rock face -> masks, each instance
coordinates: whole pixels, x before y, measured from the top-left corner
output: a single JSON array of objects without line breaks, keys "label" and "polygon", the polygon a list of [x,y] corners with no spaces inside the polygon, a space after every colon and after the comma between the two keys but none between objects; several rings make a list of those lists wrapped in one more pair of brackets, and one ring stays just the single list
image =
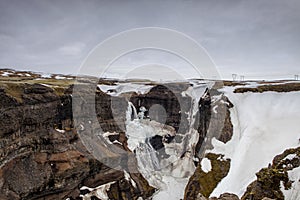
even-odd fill
[{"label": "rock face", "polygon": [[196,146],[196,154],[199,154],[200,149],[206,137],[209,127],[210,121],[211,123],[211,98],[210,94],[208,90],[207,89],[203,97],[201,97],[199,103],[198,102],[199,110],[196,116],[196,121],[195,128],[198,132],[199,134],[199,138],[198,142]]},{"label": "rock face", "polygon": [[[109,193],[109,195],[120,195],[115,199],[136,199],[140,197],[146,198],[151,196],[155,190],[147,182],[140,174],[131,174],[132,179],[136,182],[137,187],[133,187],[124,177],[124,172],[109,168],[96,160],[82,144],[78,136],[78,127],[74,127],[72,112],[72,100],[70,95],[72,88],[65,90],[63,94],[59,95],[51,88],[38,84],[32,84],[12,83],[9,86],[1,87],[0,92],[0,189],[0,200],[21,199],[78,199],[81,186],[95,187],[109,182],[116,181],[112,188],[112,192],[117,188],[118,193]],[[102,129],[105,131],[120,131],[124,125],[125,118],[125,114],[119,116],[114,118],[111,111],[111,97],[100,91],[96,92],[96,107],[98,119]],[[124,98],[120,98],[116,100],[124,110],[127,104]],[[82,110],[83,115],[89,111]],[[125,145],[121,147],[126,151]],[[95,122],[91,122],[91,128]],[[125,113],[122,109],[120,112]],[[126,144],[126,140],[122,141]]]},{"label": "rock face", "polygon": [[189,127],[187,117],[188,117],[186,113],[190,111],[191,107],[191,98],[188,96],[182,96],[182,92],[188,89],[190,85],[187,83],[176,83],[172,84],[159,85],[155,86],[147,93],[142,95],[133,94],[129,100],[134,104],[136,108],[140,108],[141,105],[145,107],[149,111],[151,112],[151,108],[156,105],[161,106],[161,108],[165,109],[166,114],[165,119],[160,117],[163,117],[162,113],[158,112],[161,110],[155,110],[151,113],[154,119],[152,119],[165,124],[174,127],[177,133],[182,134],[186,133]]},{"label": "rock face", "polygon": [[[38,84],[11,83],[0,88],[0,107],[1,111],[0,120],[0,167],[0,199],[78,199],[80,193],[85,194],[79,189],[83,186],[94,188],[111,182],[110,189],[107,194],[110,199],[127,199],[150,198],[155,191],[139,173],[131,173],[130,176],[137,186],[133,186],[125,176],[123,171],[116,170],[116,168],[138,171],[136,161],[134,156],[127,147],[127,139],[124,133],[128,101],[131,101],[136,108],[145,107],[152,119],[175,129],[177,135],[164,137],[156,136],[149,140],[156,151],[163,148],[162,140],[171,142],[173,140],[180,141],[189,128],[188,114],[193,108],[191,97],[182,93],[189,88],[190,83],[173,83],[154,86],[147,94],[140,94],[132,93],[119,96],[110,96],[93,86],[81,85],[76,85],[76,94],[73,84],[59,90]],[[194,174],[190,179],[185,192],[185,199],[197,199],[201,193],[203,198],[207,198],[219,181],[228,174],[230,160],[222,159],[222,155],[209,154],[200,156],[204,149],[209,148],[209,141],[213,136],[225,143],[231,139],[232,133],[232,128],[229,109],[234,105],[224,96],[214,101],[215,91],[207,91],[198,103],[195,127],[199,134],[199,139],[195,151],[195,155],[200,157],[205,156],[210,160],[213,169],[209,172],[204,172],[199,164]],[[94,157],[82,142],[81,135],[97,135],[100,131],[104,132],[117,133],[108,137],[114,150],[107,149],[103,144],[95,147],[101,149],[102,156],[109,156],[122,150],[128,152],[124,159],[112,159],[108,167]],[[236,199],[231,195],[225,194],[217,199]],[[95,118],[91,117],[91,113],[96,113]],[[73,117],[74,111],[78,114]]]},{"label": "rock face", "polygon": [[234,194],[228,193],[223,193],[225,194],[221,194],[219,198],[213,197],[214,198],[209,198],[209,200],[239,200],[238,196]]},{"label": "rock face", "polygon": [[283,200],[284,196],[281,190],[281,182],[285,190],[291,189],[293,181],[289,180],[288,171],[292,170],[300,166],[300,147],[293,149],[288,149],[281,154],[276,156],[273,160],[272,164],[271,164],[266,168],[261,169],[256,175],[257,176],[257,180],[253,182],[248,186],[246,191],[242,198],[242,200],[252,199],[255,200],[267,198],[268,199],[274,199]]},{"label": "rock face", "polygon": [[199,104],[199,114],[197,115],[198,127],[197,129],[199,133],[199,140],[196,148],[196,152],[200,160],[205,157],[209,159],[212,166],[212,170],[208,172],[204,172],[202,169],[201,162],[199,162],[195,172],[190,179],[188,184],[185,189],[185,199],[190,200],[195,199],[200,193],[204,198],[208,198],[212,191],[223,178],[228,174],[230,167],[230,160],[221,159],[222,155],[209,154],[205,154],[206,150],[211,148],[210,140],[214,137],[221,141],[225,143],[231,139],[233,132],[233,126],[231,122],[230,111],[229,109],[233,107],[232,103],[230,102],[228,98],[220,93],[216,90],[212,89],[212,90],[206,92],[206,94],[200,99]]}]

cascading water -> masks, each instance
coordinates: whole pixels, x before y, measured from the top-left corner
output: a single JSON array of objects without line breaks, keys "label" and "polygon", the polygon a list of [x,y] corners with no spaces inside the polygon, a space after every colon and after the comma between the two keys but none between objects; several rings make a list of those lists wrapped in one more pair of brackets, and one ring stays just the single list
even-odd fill
[{"label": "cascading water", "polygon": [[140,169],[144,169],[150,173],[159,169],[160,168],[158,159],[155,150],[149,142],[149,138],[154,136],[154,132],[147,127],[147,123],[145,123],[146,120],[149,121],[148,119],[144,119],[146,109],[143,107],[140,108],[140,112],[138,113],[135,111],[137,110],[134,105],[130,102],[128,102],[127,119],[126,118],[127,124],[127,132],[126,132],[128,139],[128,145],[130,149],[135,151],[139,166]]},{"label": "cascading water", "polygon": [[161,124],[158,122],[145,118],[144,112],[147,110],[142,106],[139,113],[135,110],[137,110],[131,102],[128,103],[128,109],[126,115],[127,116],[126,123],[126,134],[128,138],[128,147],[135,152],[138,163],[139,170],[151,185],[159,189],[159,192],[153,196],[153,199],[163,199],[168,198],[172,199],[183,198],[184,190],[190,176],[194,173],[195,168],[194,161],[194,149],[199,137],[198,133],[194,128],[195,120],[195,116],[198,110],[198,104],[199,100],[205,92],[207,87],[205,85],[196,88],[190,87],[183,95],[191,96],[191,108],[188,114],[189,128],[186,134],[185,133],[181,143],[172,142],[164,144],[166,153],[170,155],[168,158],[160,159],[158,157],[158,152],[153,147],[150,142],[150,138],[158,135],[163,137],[167,135],[175,136],[175,129],[172,130],[169,126]]},{"label": "cascading water", "polygon": [[135,119],[137,119],[137,111],[134,105],[130,102],[128,102],[128,108],[126,114],[126,124],[127,124],[131,121]]}]

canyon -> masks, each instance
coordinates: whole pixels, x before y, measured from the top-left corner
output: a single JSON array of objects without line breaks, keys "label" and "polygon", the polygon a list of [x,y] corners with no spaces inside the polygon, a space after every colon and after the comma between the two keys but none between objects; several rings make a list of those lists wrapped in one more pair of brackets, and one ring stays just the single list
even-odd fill
[{"label": "canyon", "polygon": [[[297,199],[300,195],[295,193],[299,185],[299,174],[297,170],[300,164],[299,136],[295,130],[296,119],[299,114],[297,105],[299,83],[289,84],[287,94],[280,93],[278,84],[273,88],[271,84],[263,83],[258,86],[268,85],[267,91],[253,90],[257,86],[254,82],[243,84],[229,82],[194,80],[175,82],[158,83],[144,80],[124,80],[96,79],[92,77],[79,77],[60,75],[52,75],[48,77],[32,72],[18,72],[11,70],[1,70],[9,76],[0,76],[0,199],[103,199],[130,200],[175,198],[188,200],[197,199]],[[272,118],[283,129],[267,128],[256,129],[262,125],[254,118],[265,117],[260,121],[267,123],[270,107],[267,102],[271,102],[282,116],[277,116],[277,111],[271,111]],[[287,140],[276,148],[264,148],[271,137],[277,137],[271,145],[276,147],[276,141]],[[253,158],[254,150],[260,148],[264,157]],[[282,108],[288,101],[290,106],[284,112]],[[241,176],[242,171],[247,171],[245,177]],[[259,164],[251,166],[256,160]]]}]

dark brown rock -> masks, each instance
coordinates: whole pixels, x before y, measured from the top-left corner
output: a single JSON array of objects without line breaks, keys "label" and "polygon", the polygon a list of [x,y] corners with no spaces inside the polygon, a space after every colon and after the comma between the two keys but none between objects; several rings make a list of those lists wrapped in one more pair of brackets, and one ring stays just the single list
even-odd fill
[{"label": "dark brown rock", "polygon": [[[300,166],[300,147],[286,150],[281,154],[276,156],[273,160],[272,165],[271,164],[267,167],[262,169],[257,173],[256,172],[257,179],[248,186],[246,191],[242,198],[242,200],[252,199],[255,200],[266,198],[282,200],[285,198],[281,190],[281,183],[283,183],[284,189],[291,189],[292,183],[289,179],[288,172],[289,171]],[[297,155],[292,158],[287,158],[288,155]]]},{"label": "dark brown rock", "polygon": [[211,121],[211,98],[209,90],[207,89],[203,97],[201,97],[199,103],[198,102],[199,110],[196,116],[196,118],[195,129],[198,131],[199,135],[199,139],[195,149],[197,155],[199,154],[201,147],[206,137],[208,131],[209,125]]},{"label": "dark brown rock", "polygon": [[219,200],[239,200],[238,196],[234,194],[229,193],[225,193],[221,195],[220,196],[218,199]]},{"label": "dark brown rock", "polygon": [[[181,133],[182,134],[187,132],[188,128],[188,124],[187,117],[188,117],[185,113],[189,112],[191,107],[191,98],[187,96],[186,97],[181,94],[184,91],[190,86],[188,83],[179,83],[175,84],[171,84],[159,85],[155,86],[146,94],[142,95],[132,94],[130,100],[134,104],[136,108],[140,108],[140,106],[144,106],[148,110],[154,105],[160,105],[165,109],[166,113],[166,118],[164,122],[167,125],[174,127],[177,133]],[[160,116],[158,113],[157,117],[154,112],[154,120],[161,122]]]},{"label": "dark brown rock", "polygon": [[[59,95],[53,90],[44,86],[36,84],[17,84],[18,90],[9,91],[9,87],[5,86],[5,90],[1,90],[0,94],[1,98],[0,131],[0,200],[21,199],[37,199],[50,200],[65,199],[69,198],[74,199],[78,199],[80,193],[79,188],[84,185],[90,187],[95,187],[113,181],[119,184],[124,180],[124,172],[107,167],[93,157],[82,144],[78,136],[77,130],[73,123],[71,89],[65,90],[65,94]],[[99,90],[95,96],[98,115],[98,119],[104,130],[116,131],[121,129],[120,126],[124,125],[125,118],[124,109],[127,109],[127,103],[124,98],[117,98],[116,100],[120,105],[125,107],[118,111],[124,113],[114,119],[111,109],[112,98]],[[139,196],[149,197],[153,194],[154,190],[140,174],[136,180],[138,192],[130,190],[126,193],[136,200]],[[89,110],[83,110],[87,107],[81,106],[83,116],[89,116]],[[126,144],[126,140],[121,133],[120,140]],[[136,166],[136,162],[131,160],[130,164],[132,168]],[[97,122],[91,122],[90,126],[93,127]],[[57,131],[56,128],[63,129],[63,131]]]}]

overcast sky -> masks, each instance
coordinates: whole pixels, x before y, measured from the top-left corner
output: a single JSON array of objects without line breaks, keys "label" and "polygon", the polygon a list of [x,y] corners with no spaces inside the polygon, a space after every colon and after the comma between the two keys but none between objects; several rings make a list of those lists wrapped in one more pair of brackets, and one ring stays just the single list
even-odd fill
[{"label": "overcast sky", "polygon": [[147,0],[100,0],[96,1],[86,0],[59,1],[33,0],[0,0],[0,67],[39,71],[63,73],[76,73],[83,60],[96,45],[108,37],[128,29],[153,26],[173,29],[184,33],[193,38],[205,48],[214,61],[223,78],[229,77],[233,72],[248,77],[276,77],[292,76],[300,73],[300,0],[167,0],[163,1]]}]

